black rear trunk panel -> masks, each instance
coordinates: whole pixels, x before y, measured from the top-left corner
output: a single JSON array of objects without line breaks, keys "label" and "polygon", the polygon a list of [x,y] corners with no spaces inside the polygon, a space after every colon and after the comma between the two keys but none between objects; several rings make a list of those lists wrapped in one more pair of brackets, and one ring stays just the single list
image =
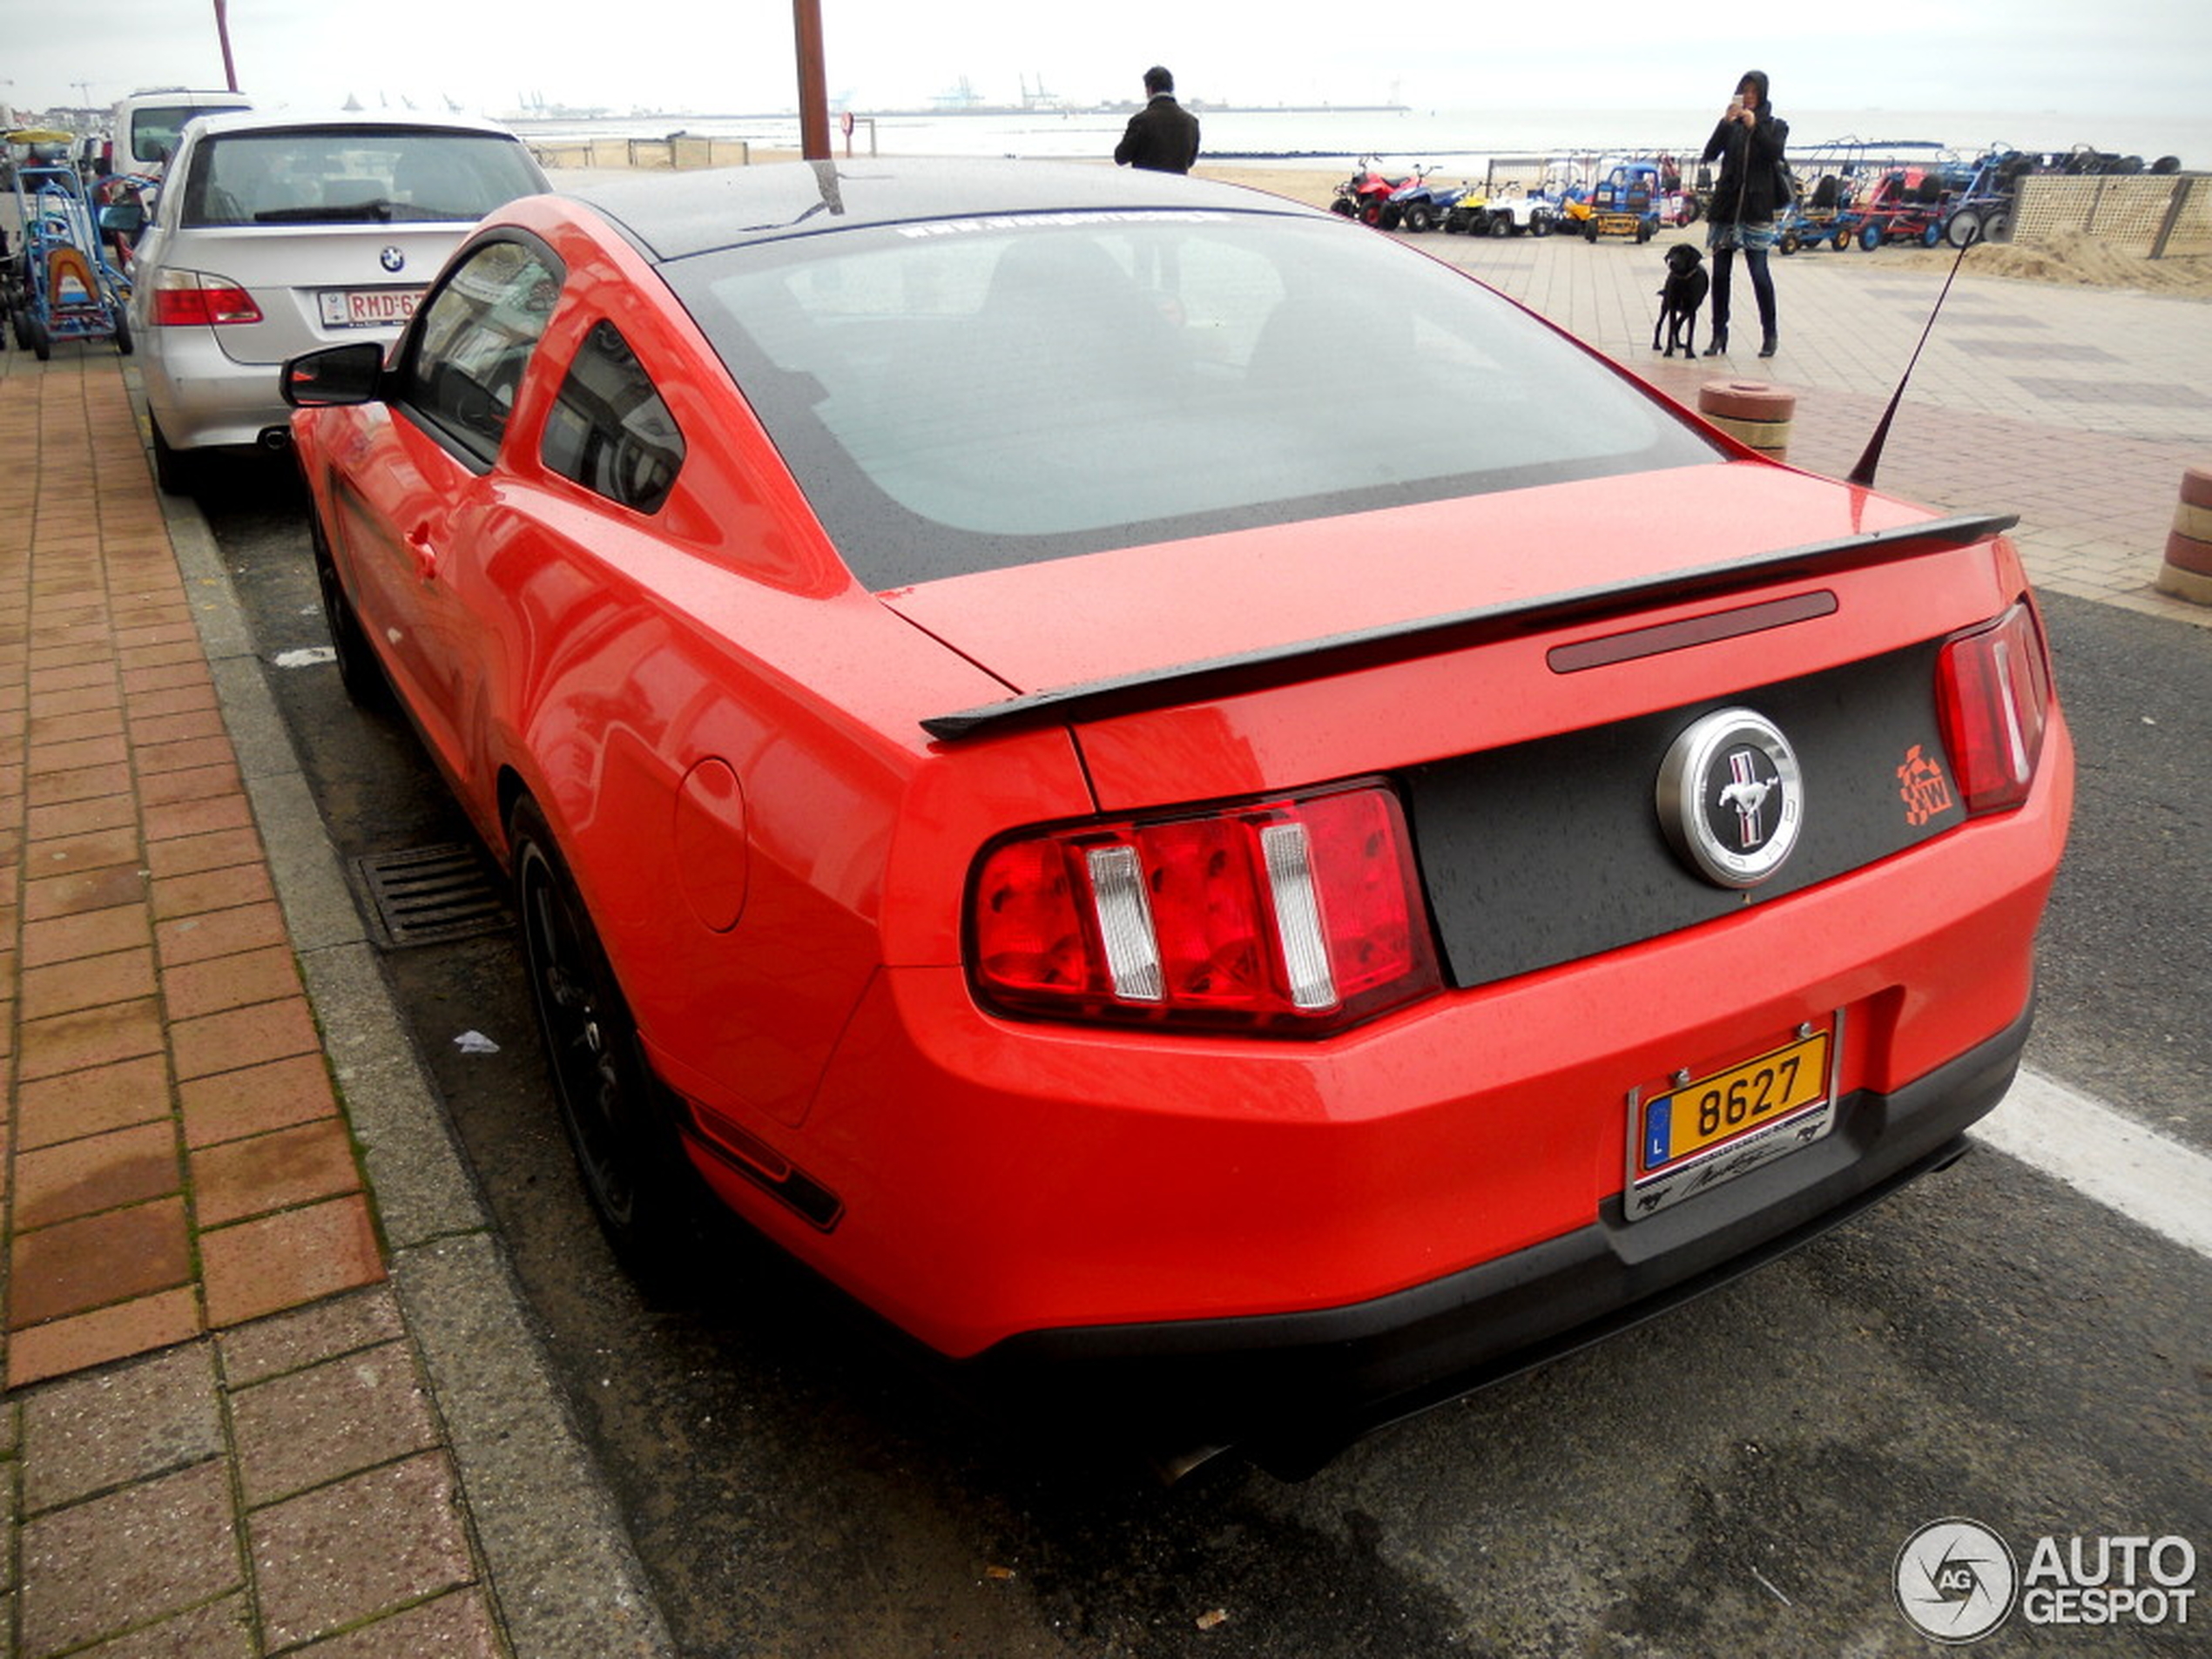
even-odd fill
[{"label": "black rear trunk panel", "polygon": [[[1831,671],[1753,688],[1629,721],[1454,759],[1404,773],[1410,820],[1450,980],[1459,987],[1475,986],[1613,949],[1764,903],[1889,856],[1958,826],[1965,814],[1956,800],[1916,826],[1901,771],[1916,745],[1949,776],[1934,697],[1939,642],[1929,642]],[[1744,892],[1718,887],[1694,872],[1663,834],[1655,795],[1663,759],[1676,737],[1707,712],[1740,705],[1767,718],[1786,735],[1802,765],[1804,814],[1798,845],[1771,878]]]}]

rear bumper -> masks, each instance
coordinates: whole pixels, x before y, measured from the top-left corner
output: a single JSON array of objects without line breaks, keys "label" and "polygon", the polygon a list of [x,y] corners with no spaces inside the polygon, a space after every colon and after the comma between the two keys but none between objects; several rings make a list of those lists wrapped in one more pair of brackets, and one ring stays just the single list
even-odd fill
[{"label": "rear bumper", "polygon": [[1929,1076],[1888,1095],[1857,1092],[1844,1102],[1837,1130],[1819,1143],[1644,1220],[1626,1222],[1616,1196],[1589,1226],[1387,1296],[1348,1305],[1282,1314],[1037,1331],[1008,1339],[968,1363],[989,1392],[1080,1411],[1174,1444],[1239,1444],[1286,1474],[1311,1468],[1359,1434],[1519,1373],[1634,1325],[1781,1257],[1965,1152],[1964,1131],[2000,1102],[2013,1081],[2032,1021],[2032,1008],[2004,1031]]},{"label": "rear bumper", "polygon": [[279,365],[239,363],[225,354],[210,327],[196,326],[155,327],[136,319],[148,408],[167,444],[177,449],[254,445],[271,428],[288,432],[290,411],[280,395]]}]

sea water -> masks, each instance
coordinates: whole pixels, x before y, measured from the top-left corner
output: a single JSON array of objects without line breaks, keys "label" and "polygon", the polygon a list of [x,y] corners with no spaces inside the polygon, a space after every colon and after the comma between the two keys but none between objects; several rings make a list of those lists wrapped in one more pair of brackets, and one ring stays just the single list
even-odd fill
[{"label": "sea water", "polygon": [[[1372,154],[1390,166],[1432,165],[1445,173],[1480,172],[1493,158],[1604,152],[1695,157],[1710,133],[1718,111],[1702,109],[1552,111],[1408,108],[1209,110],[1201,105],[1202,158],[1262,165],[1334,167]],[[1870,154],[1906,144],[1971,158],[1997,145],[2038,152],[2063,152],[2080,146],[2151,160],[2170,154],[2195,167],[2212,164],[2212,119],[2024,112],[1784,110],[1791,125],[1791,152],[1801,158],[1824,146],[1864,145]],[[841,112],[832,114],[832,152],[853,154],[1067,158],[1109,156],[1130,111],[1040,108],[1022,111],[948,114],[855,111],[849,140],[841,131]],[[800,140],[795,115],[667,115],[586,121],[512,121],[528,137],[664,138],[673,132],[745,138],[763,148],[796,150]]]}]

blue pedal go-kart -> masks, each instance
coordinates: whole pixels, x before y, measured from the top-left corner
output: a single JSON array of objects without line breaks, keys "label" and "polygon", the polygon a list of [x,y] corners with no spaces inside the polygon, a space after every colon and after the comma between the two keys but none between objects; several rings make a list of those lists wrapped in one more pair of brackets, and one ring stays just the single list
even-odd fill
[{"label": "blue pedal go-kart", "polygon": [[5,277],[7,305],[17,345],[46,361],[56,341],[112,340],[119,354],[132,350],[121,277],[107,259],[97,215],[73,166],[29,162],[17,166],[14,180],[22,238]]}]

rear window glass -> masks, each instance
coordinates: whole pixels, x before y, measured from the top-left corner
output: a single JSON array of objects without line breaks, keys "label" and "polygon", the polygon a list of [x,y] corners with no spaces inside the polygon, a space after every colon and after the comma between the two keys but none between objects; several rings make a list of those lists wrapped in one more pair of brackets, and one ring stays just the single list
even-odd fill
[{"label": "rear window glass", "polygon": [[151,159],[173,154],[183,124],[195,116],[216,112],[226,106],[185,104],[172,105],[142,106],[132,111],[127,136],[129,154],[139,158]]},{"label": "rear window glass", "polygon": [[288,130],[226,136],[203,143],[194,153],[180,219],[186,227],[264,224],[313,225],[373,222],[474,222],[498,206],[543,188],[523,145],[501,135],[361,129]]},{"label": "rear window glass", "polygon": [[1123,545],[1715,459],[1707,442],[1581,351],[1487,289],[1357,226],[1273,214],[1147,212],[1036,215],[839,232],[674,260],[662,269],[731,368],[856,575],[876,589]]}]

